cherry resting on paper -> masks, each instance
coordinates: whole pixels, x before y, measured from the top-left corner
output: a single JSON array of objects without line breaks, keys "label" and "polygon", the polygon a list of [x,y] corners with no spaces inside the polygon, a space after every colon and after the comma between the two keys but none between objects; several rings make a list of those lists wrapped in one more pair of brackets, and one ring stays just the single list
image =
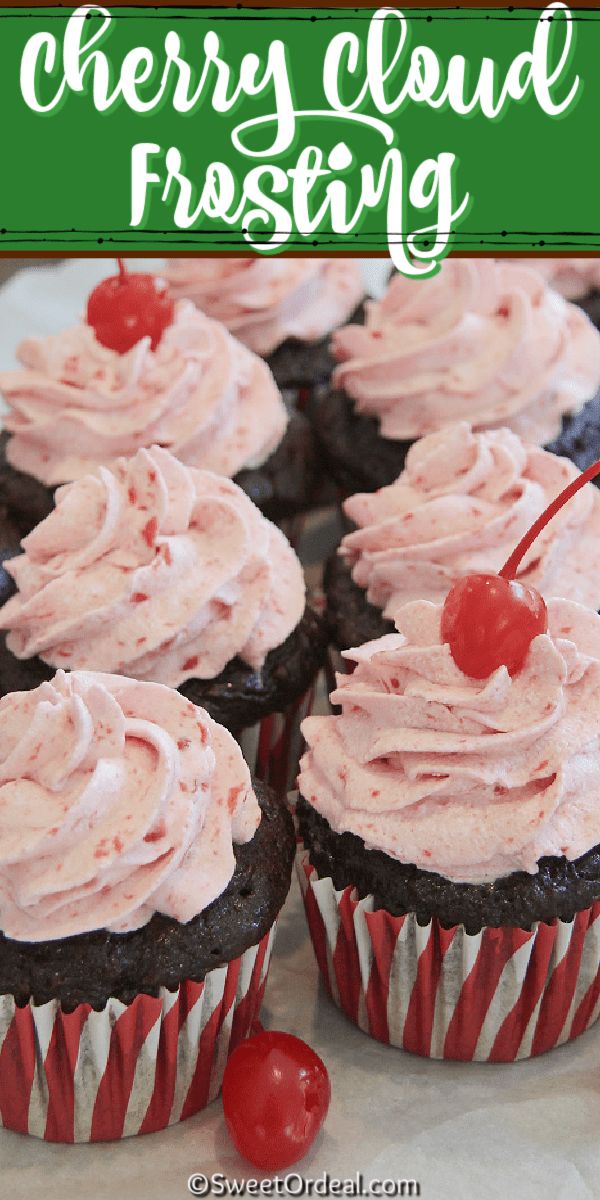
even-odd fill
[{"label": "cherry resting on paper", "polygon": [[151,337],[151,348],[155,350],[165,330],[173,321],[174,303],[169,293],[167,284],[157,276],[144,273],[128,273],[122,259],[118,259],[119,274],[102,280],[94,289],[88,298],[86,318],[88,323],[94,330],[97,340],[104,346],[121,354],[126,353],[145,336]]},{"label": "cherry resting on paper", "polygon": [[288,1167],[303,1157],[313,1142],[327,1114],[331,1094],[329,1077],[324,1063],[307,1044],[295,1036],[280,1031],[265,1031],[242,1042],[231,1054],[225,1070],[222,1088],[223,1109],[229,1133],[239,1153],[257,1168],[270,1171]]},{"label": "cherry resting on paper", "polygon": [[449,644],[452,657],[459,669],[472,678],[484,679],[503,664],[513,676],[521,670],[533,639],[547,630],[547,610],[542,596],[533,588],[518,581],[515,576],[519,563],[543,528],[573,495],[587,482],[600,473],[600,459],[567,486],[548,506],[523,537],[499,574],[485,573],[467,575],[452,586],[444,602],[441,621],[441,635],[444,642]]}]

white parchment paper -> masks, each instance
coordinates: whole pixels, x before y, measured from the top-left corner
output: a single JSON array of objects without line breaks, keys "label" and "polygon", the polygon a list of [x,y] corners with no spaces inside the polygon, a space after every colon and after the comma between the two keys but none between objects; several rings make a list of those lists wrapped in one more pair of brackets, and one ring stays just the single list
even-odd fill
[{"label": "white parchment paper", "polygon": [[[361,1171],[366,1179],[418,1179],[424,1200],[588,1200],[600,1196],[600,1024],[577,1041],[544,1057],[512,1065],[456,1064],[427,1061],[377,1044],[353,1027],[331,1004],[322,990],[306,929],[296,881],[282,915],[263,1014],[265,1026],[284,1029],[305,1038],[327,1062],[334,1096],[325,1129],[299,1169],[304,1177],[320,1177],[324,1171],[343,1179]],[[115,1144],[69,1147],[49,1145],[0,1130],[0,1200],[142,1200],[175,1200],[189,1196],[187,1181],[192,1172],[222,1173],[235,1180],[257,1176],[239,1159],[227,1138],[219,1100],[202,1114],[166,1132]],[[14,365],[14,345],[26,334],[51,332],[78,318],[90,287],[107,273],[107,262],[78,260],[57,267],[28,269],[0,290],[0,366]],[[379,284],[386,265],[378,261],[364,266],[371,287]]]}]

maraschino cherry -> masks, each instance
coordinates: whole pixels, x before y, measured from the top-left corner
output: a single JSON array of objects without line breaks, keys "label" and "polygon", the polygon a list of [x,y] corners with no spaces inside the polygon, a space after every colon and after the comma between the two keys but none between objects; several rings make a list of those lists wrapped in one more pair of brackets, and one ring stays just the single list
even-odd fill
[{"label": "maraschino cherry", "polygon": [[152,350],[156,349],[165,330],[173,322],[174,304],[165,281],[151,274],[128,272],[122,259],[118,259],[119,274],[103,279],[90,294],[87,305],[87,322],[94,330],[97,339],[103,346],[124,355],[144,337],[150,336]]},{"label": "maraschino cherry", "polygon": [[441,635],[444,642],[449,644],[453,660],[464,674],[477,679],[486,678],[504,664],[512,677],[521,670],[533,638],[547,631],[547,609],[542,597],[535,589],[520,582],[515,577],[520,562],[538,535],[553,517],[579,489],[600,473],[599,459],[567,486],[548,506],[523,537],[498,574],[489,573],[471,574],[457,581],[449,591],[442,610]]},{"label": "maraschino cherry", "polygon": [[242,1042],[233,1052],[228,1061],[223,1078],[222,1096],[225,1119],[231,1137],[240,1154],[257,1168],[270,1171],[288,1167],[303,1157],[314,1140],[326,1116],[330,1101],[330,1083],[325,1065],[316,1053],[302,1040],[290,1034],[278,1031],[263,1031]]}]

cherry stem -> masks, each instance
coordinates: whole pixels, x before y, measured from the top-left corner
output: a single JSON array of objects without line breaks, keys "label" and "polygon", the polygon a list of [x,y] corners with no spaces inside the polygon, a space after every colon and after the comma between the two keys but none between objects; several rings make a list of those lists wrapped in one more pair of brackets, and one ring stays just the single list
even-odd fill
[{"label": "cherry stem", "polygon": [[124,283],[126,281],[128,273],[123,258],[117,258],[117,262],[119,273],[119,279],[120,283]]},{"label": "cherry stem", "polygon": [[506,579],[514,579],[520,562],[540,533],[561,508],[587,483],[600,474],[600,459],[592,464],[562,490],[547,507],[522,538],[500,571],[500,576]]}]

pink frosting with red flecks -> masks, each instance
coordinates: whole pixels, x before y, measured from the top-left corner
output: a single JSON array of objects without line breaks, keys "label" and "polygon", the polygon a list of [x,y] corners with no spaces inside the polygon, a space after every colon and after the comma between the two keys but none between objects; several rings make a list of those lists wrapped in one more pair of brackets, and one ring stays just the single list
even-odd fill
[{"label": "pink frosting with red flecks", "polygon": [[282,644],[300,620],[305,608],[305,586],[301,565],[282,532],[265,518],[240,488],[228,479],[184,466],[167,451],[155,446],[134,456],[58,489],[56,509],[22,541],[24,553],[5,564],[20,590],[0,609],[0,628],[8,630],[7,646],[20,659],[38,655],[53,666],[116,672],[177,687],[187,678],[215,678],[237,654],[250,666],[259,670],[270,650]]},{"label": "pink frosting with red flecks", "polygon": [[268,367],[219,324],[200,313],[190,302],[179,302],[172,322],[153,351],[148,336],[123,355],[100,345],[91,326],[82,324],[52,337],[25,339],[17,350],[24,369],[0,372],[0,387],[9,407],[4,423],[11,434],[6,454],[11,464],[52,486],[79,478],[101,464],[111,466],[119,456],[133,455],[138,449],[156,443],[166,447],[186,464],[232,477],[242,469],[261,465],[281,442],[287,423],[286,409]]},{"label": "pink frosting with red flecks", "polygon": [[248,258],[178,258],[168,260],[164,273],[174,297],[190,299],[209,316],[224,323],[230,331],[255,353],[268,356],[288,337],[307,342],[321,339],[349,318],[364,296],[364,286],[360,269],[356,261],[340,258],[322,260],[311,258],[293,259],[254,257]]},{"label": "pink frosting with red flecks", "polygon": [[366,325],[349,325],[333,334],[332,347],[338,362],[332,381],[354,401],[357,411],[378,417],[383,438],[414,439],[462,418],[477,428],[507,426],[533,444],[548,443],[560,433],[562,414],[577,412],[600,386],[600,334],[585,314],[548,287],[538,272],[513,262],[462,259],[445,261],[436,277],[417,281],[397,275],[392,279],[381,301],[368,303]]},{"label": "pink frosting with red flecks", "polygon": [[589,292],[600,288],[600,258],[537,258],[531,259],[511,259],[537,271],[558,291],[569,300],[583,299]]},{"label": "pink frosting with red flecks", "polygon": [[261,815],[246,765],[236,741],[203,710],[164,686],[94,672],[59,673],[33,691],[9,694],[0,701],[0,927],[6,937],[27,942],[53,940],[100,929],[123,933],[142,927],[157,912],[187,924],[225,890],[235,871],[233,844],[251,840]]},{"label": "pink frosting with red flecks", "polygon": [[[355,583],[366,589],[367,599],[392,620],[406,602],[417,599],[442,601],[455,580],[473,571],[499,571],[516,545],[550,502],[579,472],[569,461],[527,444],[507,428],[475,432],[467,422],[459,422],[417,441],[409,450],[404,471],[394,483],[371,494],[356,494],[344,502],[345,512],[358,528],[344,537],[339,550],[350,566]],[[563,597],[596,609],[600,608],[600,491],[590,482],[559,511],[523,557],[517,578],[548,596]]]},{"label": "pink frosting with red flecks", "polygon": [[299,790],[339,834],[348,830],[363,839],[367,847],[457,882],[489,882],[519,870],[535,873],[540,858],[547,855],[576,859],[600,843],[600,616],[567,600],[548,601],[549,632],[534,639],[522,670],[512,678],[503,666],[486,679],[475,680],[461,673],[440,635],[441,606],[422,601],[406,605],[397,618],[398,631],[344,654],[357,664],[352,674],[338,676],[331,703],[341,706],[341,715],[307,717],[301,728],[309,748],[300,763]]}]

